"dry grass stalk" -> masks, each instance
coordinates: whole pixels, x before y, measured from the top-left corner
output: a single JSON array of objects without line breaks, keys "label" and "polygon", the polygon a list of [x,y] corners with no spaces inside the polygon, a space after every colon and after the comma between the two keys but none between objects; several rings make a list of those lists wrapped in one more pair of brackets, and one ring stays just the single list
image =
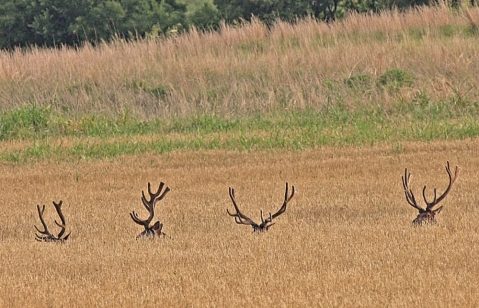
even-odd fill
[{"label": "dry grass stalk", "polygon": [[[257,111],[265,112],[282,108],[320,108],[328,103],[345,102],[354,108],[366,104],[381,104],[386,106],[400,99],[409,99],[421,91],[436,99],[443,99],[459,93],[470,99],[477,99],[477,93],[470,89],[478,88],[479,52],[476,35],[467,35],[467,28],[479,21],[479,8],[471,8],[464,12],[453,12],[444,7],[418,9],[403,13],[395,11],[372,15],[351,14],[348,18],[331,26],[324,23],[306,19],[295,25],[280,22],[270,31],[257,21],[237,27],[224,25],[218,33],[202,33],[195,31],[167,39],[126,42],[120,40],[94,48],[90,44],[78,49],[64,48],[49,50],[34,48],[27,51],[0,52],[0,109],[4,110],[27,103],[52,106],[69,113],[89,112],[120,113],[126,110],[145,117],[160,115],[170,117],[208,112],[226,115],[241,114]],[[393,94],[374,88],[370,91],[353,91],[344,85],[343,80],[355,74],[366,74],[377,79],[385,70],[396,67],[411,72],[416,78],[415,85]]]},{"label": "dry grass stalk", "polygon": [[[219,306],[259,305],[264,306],[422,306],[426,302],[433,306],[478,306],[479,242],[477,223],[479,214],[477,187],[479,163],[477,140],[470,141],[405,144],[403,154],[394,154],[389,146],[369,148],[327,148],[311,151],[283,153],[267,152],[251,153],[211,152],[132,157],[109,161],[71,163],[44,163],[20,166],[0,165],[0,185],[3,209],[0,213],[0,273],[0,306],[139,306],[203,306],[213,303]],[[427,183],[433,187],[444,187],[448,180],[436,174],[444,172],[442,163],[448,159],[461,167],[461,179],[455,184],[454,191],[446,200],[437,225],[415,228],[410,223],[417,213],[404,201],[401,180],[405,165],[414,170],[415,183]],[[157,182],[161,177],[173,188],[162,208],[162,217],[171,238],[152,241],[135,240],[138,229],[130,220],[129,211],[138,204],[138,193],[148,180]],[[283,182],[293,181],[297,190],[286,215],[279,216],[277,225],[267,233],[255,236],[250,229],[236,227],[224,210],[229,207],[228,186],[234,186],[239,191],[253,190],[262,193],[241,195],[243,211],[256,214],[258,203],[268,212],[276,210],[284,192]],[[69,205],[68,223],[75,232],[64,245],[45,245],[35,241],[31,225],[38,220],[35,205],[40,200],[56,199],[60,194]],[[44,213],[48,222],[56,218],[54,211]],[[26,186],[30,194],[21,194]]]}]

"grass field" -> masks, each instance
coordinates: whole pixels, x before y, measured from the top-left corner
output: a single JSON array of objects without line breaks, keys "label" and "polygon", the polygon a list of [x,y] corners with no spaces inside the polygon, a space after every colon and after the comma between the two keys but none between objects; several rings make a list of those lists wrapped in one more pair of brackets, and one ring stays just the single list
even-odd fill
[{"label": "grass field", "polygon": [[[326,306],[479,307],[478,183],[479,157],[479,8],[453,10],[440,6],[403,12],[386,12],[376,15],[352,15],[332,25],[306,19],[294,25],[279,22],[271,30],[256,21],[238,26],[224,26],[216,33],[191,32],[173,37],[133,42],[118,41],[94,47],[17,50],[0,54],[0,306],[78,307],[93,306]],[[404,199],[400,175],[409,167],[418,199],[423,184],[443,190],[448,183],[444,166],[447,159],[462,169],[436,225],[415,228],[411,224],[417,213]],[[155,185],[164,180],[172,189],[157,209],[168,237],[151,241],[134,239],[141,230],[127,215],[134,209],[145,216],[139,197],[149,181]],[[298,191],[286,211],[267,234],[253,234],[248,226],[237,226],[225,210],[231,207],[227,186],[235,187],[237,200],[246,214],[258,219],[260,210],[275,211],[281,204],[286,180]],[[65,244],[34,242],[34,224],[39,224],[35,204],[47,204],[46,216],[52,226],[54,220],[52,201],[61,199],[71,237]]]},{"label": "grass field", "polygon": [[452,10],[445,6],[415,9],[404,13],[395,11],[374,15],[353,14],[333,25],[311,20],[303,20],[294,25],[279,22],[271,30],[257,21],[239,26],[223,26],[219,32],[205,33],[193,31],[176,37],[135,42],[118,41],[96,47],[45,49],[35,48],[10,52],[0,52],[0,112],[28,105],[51,108],[70,117],[89,115],[120,116],[127,113],[144,120],[160,117],[166,119],[212,114],[228,118],[267,112],[312,109],[318,111],[340,104],[354,110],[373,107],[389,108],[401,102],[411,103],[426,98],[433,104],[458,100],[477,102],[479,43],[479,7]]},{"label": "grass field", "polygon": [[[404,143],[401,153],[390,152],[390,146],[327,148],[297,152],[261,151],[239,153],[229,151],[177,152],[160,155],[127,156],[112,160],[65,162],[40,162],[33,164],[0,164],[0,188],[3,209],[0,213],[0,306],[134,306],[142,304],[149,306],[257,305],[262,306],[453,306],[471,307],[479,305],[478,223],[479,215],[477,190],[479,163],[479,143],[475,139],[456,142]],[[404,199],[400,177],[407,166],[413,174],[412,183],[418,197],[423,184],[443,190],[447,183],[444,165],[446,160],[461,167],[459,179],[446,199],[437,225],[415,228],[410,223],[417,213]],[[173,189],[157,208],[169,238],[155,240],[134,240],[141,230],[127,215],[132,209],[144,214],[139,198],[148,181],[158,184],[162,179]],[[231,206],[228,196],[228,185],[236,188],[236,198],[245,213],[257,218],[261,207],[266,211],[276,210],[282,202],[285,180],[294,185],[297,191],[286,212],[266,234],[254,235],[249,227],[236,225],[225,213]],[[46,203],[49,222],[53,217],[51,200],[64,199],[64,211],[72,238],[65,244],[39,243],[34,241],[33,224],[39,224],[35,204]]]},{"label": "grass field", "polygon": [[270,29],[256,21],[236,26],[223,26],[219,32],[205,33],[193,31],[173,37],[131,42],[119,41],[94,47],[46,49],[35,48],[0,53],[0,162],[27,163],[34,161],[76,161],[84,159],[109,159],[125,155],[160,154],[178,151],[219,150],[235,151],[316,149],[325,146],[340,146],[389,144],[394,151],[401,151],[403,141],[460,140],[479,136],[479,60],[479,7],[452,10],[444,5],[402,12],[392,11],[374,15],[352,15],[331,25],[312,20],[302,20],[293,25],[280,22]]}]

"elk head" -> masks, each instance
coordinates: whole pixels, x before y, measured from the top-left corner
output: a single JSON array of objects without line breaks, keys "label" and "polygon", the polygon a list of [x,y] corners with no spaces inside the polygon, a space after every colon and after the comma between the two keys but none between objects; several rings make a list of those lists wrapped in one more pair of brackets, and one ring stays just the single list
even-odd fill
[{"label": "elk head", "polygon": [[437,208],[437,204],[443,200],[451,190],[453,184],[456,180],[458,175],[459,169],[456,165],[454,175],[452,173],[450,167],[449,161],[447,161],[446,167],[446,171],[448,175],[449,179],[449,183],[445,191],[438,198],[436,188],[434,188],[434,196],[433,201],[429,202],[426,197],[426,186],[424,186],[422,193],[426,205],[425,209],[421,207],[417,204],[416,200],[411,188],[409,186],[411,176],[406,167],[404,176],[402,178],[403,186],[406,200],[412,207],[416,208],[419,212],[418,216],[413,220],[413,224],[417,225],[421,225],[423,223],[436,223],[435,215],[439,213],[442,209],[442,206],[438,207]]},{"label": "elk head", "polygon": [[156,193],[151,192],[151,185],[152,184],[148,183],[148,191],[150,198],[148,201],[143,190],[141,200],[144,206],[149,213],[148,219],[141,220],[136,212],[132,211],[130,215],[133,221],[138,224],[143,226],[145,230],[138,235],[137,238],[152,238],[156,236],[161,236],[166,234],[162,232],[163,224],[159,220],[150,226],[150,224],[154,216],[155,207],[158,201],[162,200],[165,196],[170,190],[169,186],[164,189],[165,183],[161,182],[158,189]]},{"label": "elk head", "polygon": [[255,223],[254,221],[242,213],[237,205],[235,198],[235,192],[233,188],[229,187],[229,195],[233,204],[234,208],[236,212],[231,214],[227,208],[227,213],[234,218],[236,223],[239,224],[249,225],[253,228],[253,232],[264,232],[268,230],[274,224],[273,219],[281,215],[286,211],[287,205],[294,195],[295,189],[293,185],[292,188],[291,195],[288,194],[288,183],[286,183],[286,187],[285,192],[283,204],[277,212],[273,214],[269,213],[269,216],[265,219],[264,219],[262,210],[260,211],[261,215],[261,223],[259,224]]},{"label": "elk head", "polygon": [[45,208],[45,204],[41,207],[37,204],[37,208],[40,220],[44,230],[40,230],[35,224],[34,227],[39,232],[35,234],[35,240],[43,242],[62,242],[67,240],[70,236],[71,232],[66,235],[65,234],[66,225],[65,218],[61,210],[62,202],[56,203],[53,200],[53,204],[60,218],[61,224],[56,220],[54,221],[57,226],[61,228],[61,229],[57,236],[53,235],[48,229],[47,225],[44,220],[43,215]]}]

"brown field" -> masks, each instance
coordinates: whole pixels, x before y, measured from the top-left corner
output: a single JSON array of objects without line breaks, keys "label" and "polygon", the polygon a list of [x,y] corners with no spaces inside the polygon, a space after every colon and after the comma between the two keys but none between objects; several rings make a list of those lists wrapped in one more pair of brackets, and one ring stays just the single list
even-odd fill
[{"label": "brown field", "polygon": [[[301,152],[219,152],[175,153],[159,156],[126,157],[109,161],[86,161],[71,163],[44,162],[31,165],[0,165],[1,210],[0,215],[0,306],[79,306],[240,306],[424,306],[479,306],[479,300],[479,214],[477,189],[479,181],[478,139],[458,142],[407,143],[402,153],[392,152],[390,146],[359,148],[326,148]],[[446,200],[437,225],[415,228],[410,223],[417,213],[404,200],[400,179],[405,167],[409,167],[413,175],[412,183],[419,197],[423,183],[443,190],[447,183],[444,164],[447,159],[461,167],[460,177]],[[133,209],[145,214],[138,197],[148,181],[156,183],[163,180],[173,189],[158,207],[158,215],[164,223],[169,238],[154,240],[134,240],[141,227],[131,222],[128,213]],[[236,225],[225,210],[231,206],[227,193],[229,185],[235,187],[237,200],[246,213],[258,218],[260,208],[270,212],[280,206],[286,180],[295,185],[297,192],[287,211],[267,234],[253,235],[249,227]],[[72,235],[66,244],[39,243],[34,240],[33,224],[38,224],[35,204],[46,203],[49,220],[53,219],[51,200],[64,199],[64,209]]]}]

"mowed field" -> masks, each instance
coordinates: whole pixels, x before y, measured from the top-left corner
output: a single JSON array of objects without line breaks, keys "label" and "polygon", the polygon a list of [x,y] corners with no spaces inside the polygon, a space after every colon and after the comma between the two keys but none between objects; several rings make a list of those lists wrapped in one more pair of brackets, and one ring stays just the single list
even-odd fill
[{"label": "mowed field", "polygon": [[[236,152],[218,151],[176,152],[160,155],[125,156],[114,160],[98,160],[73,162],[38,162],[34,164],[0,164],[1,209],[0,214],[0,306],[76,307],[95,306],[252,306],[475,306],[479,306],[479,199],[477,190],[479,186],[479,141],[474,139],[457,142],[406,143],[400,152],[391,150],[391,146],[323,148],[298,152]],[[420,201],[422,185],[442,191],[448,183],[444,167],[446,160],[460,167],[459,179],[443,203],[445,207],[434,226],[412,227],[411,222],[417,212],[405,202],[400,177],[407,166],[412,173],[412,185]],[[135,240],[141,228],[132,222],[128,214],[132,209],[147,217],[139,196],[149,181],[156,185],[163,180],[173,189],[158,206],[157,215],[164,224],[168,237],[154,240]],[[260,210],[275,211],[281,205],[286,180],[297,188],[286,212],[266,234],[253,234],[250,227],[236,225],[225,211],[232,206],[228,196],[228,186],[235,187],[237,201],[246,214],[258,219]],[[47,204],[46,215],[51,226],[55,217],[51,200],[64,200],[63,208],[72,237],[64,244],[35,242],[33,224],[39,225],[35,204]]]}]

